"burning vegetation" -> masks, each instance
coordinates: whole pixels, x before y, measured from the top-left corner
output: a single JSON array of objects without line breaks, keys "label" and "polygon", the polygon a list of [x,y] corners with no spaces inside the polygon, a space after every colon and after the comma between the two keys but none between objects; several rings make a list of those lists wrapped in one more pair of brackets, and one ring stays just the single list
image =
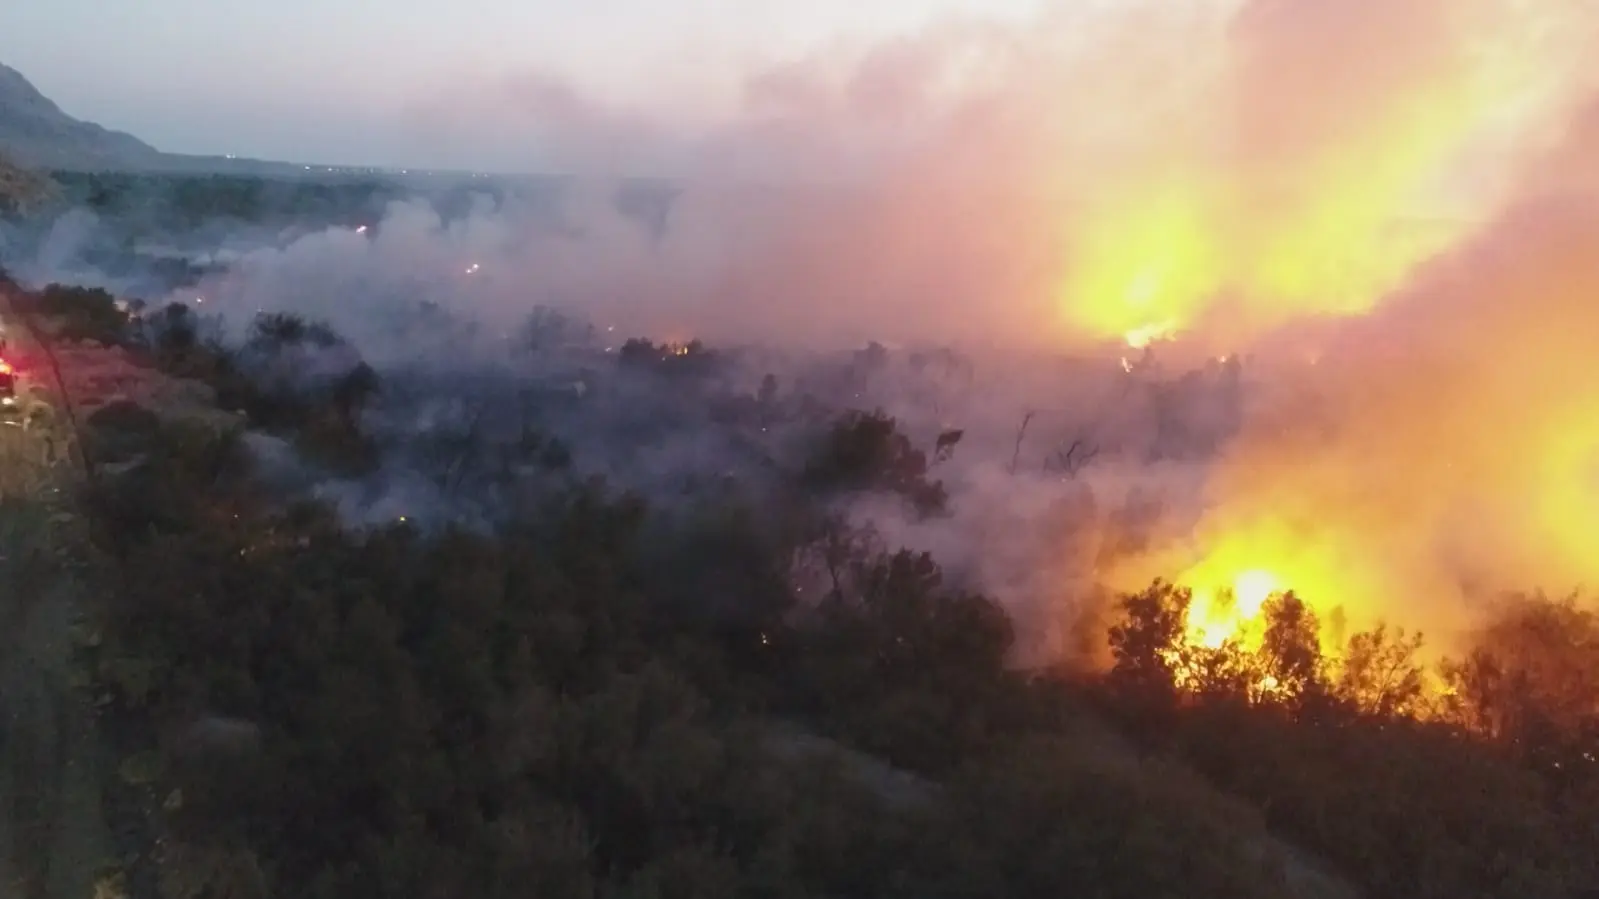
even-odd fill
[{"label": "burning vegetation", "polygon": [[1225,589],[1201,599],[1190,589],[1158,581],[1148,589],[1117,601],[1121,620],[1109,629],[1113,683],[1168,711],[1194,703],[1237,702],[1313,717],[1342,716],[1404,719],[1500,743],[1512,754],[1555,778],[1586,780],[1599,771],[1599,703],[1591,686],[1599,665],[1599,618],[1575,596],[1556,600],[1541,596],[1505,598],[1488,624],[1467,643],[1463,656],[1428,665],[1422,658],[1423,636],[1384,624],[1339,639],[1300,596],[1258,582],[1259,600],[1224,617],[1222,610],[1240,601]]},{"label": "burning vegetation", "polygon": [[[1599,581],[1599,367],[1592,365],[1599,277],[1599,209],[1548,187],[1588,176],[1598,139],[1584,67],[1596,18],[1572,5],[1486,0],[1250,1],[1183,37],[1183,77],[1163,78],[1136,59],[997,69],[1014,90],[960,97],[948,122],[925,108],[928,140],[876,172],[847,152],[818,169],[869,173],[870,188],[792,204],[710,184],[643,237],[601,211],[578,229],[498,211],[449,221],[424,203],[396,205],[380,224],[302,236],[205,277],[193,302],[133,309],[100,292],[56,286],[28,294],[18,311],[49,322],[75,391],[105,395],[90,449],[111,449],[82,496],[111,579],[81,642],[85,678],[123,765],[113,788],[130,896],[654,896],[1326,896],[1577,899],[1599,888],[1599,612],[1576,586]],[[848,79],[845,118],[885,119],[878,81],[913,83],[993,35],[938,35]],[[838,330],[999,343],[977,362],[942,344],[784,355],[748,337],[819,341]],[[174,382],[225,413],[207,427],[159,414]],[[1082,82],[1099,86],[1058,134],[1036,110]],[[778,128],[759,133],[805,134],[809,101]],[[723,334],[684,339],[689,319]]]},{"label": "burning vegetation", "polygon": [[[1110,897],[1320,895],[1566,897],[1599,880],[1587,835],[1599,824],[1599,619],[1576,599],[1509,599],[1435,661],[1417,633],[1384,624],[1362,629],[1291,591],[1293,575],[1219,564],[1114,596],[1094,638],[1110,649],[1105,670],[1020,671],[1013,665],[1019,620],[927,553],[897,548],[879,529],[842,514],[863,497],[893,500],[921,523],[947,522],[961,499],[954,467],[972,437],[950,428],[914,438],[896,416],[790,396],[770,377],[748,384],[729,376],[738,353],[636,340],[624,355],[589,345],[593,393],[513,398],[533,413],[503,439],[485,426],[458,432],[429,470],[462,489],[541,484],[534,497],[492,524],[463,527],[401,515],[353,530],[327,500],[272,484],[251,439],[269,433],[320,470],[356,473],[390,465],[396,449],[370,413],[410,387],[367,368],[349,343],[322,324],[265,314],[238,343],[210,340],[184,307],[162,307],[124,323],[115,344],[162,377],[198,380],[241,414],[232,429],[205,428],[115,402],[87,423],[122,449],[85,496],[97,543],[120,576],[81,640],[87,679],[123,760],[110,806],[131,821],[128,863],[107,879],[140,896],[141,884],[227,883],[249,897],[294,894],[324,881],[519,895],[530,877],[574,898],[668,880],[695,896],[721,882],[753,887],[774,875],[813,894],[895,895],[962,884],[956,895],[1034,895],[1091,881]],[[689,418],[749,435],[792,428],[801,452],[769,455],[741,487],[644,494],[611,489],[584,473],[591,444],[561,439],[562,416],[638,389],[658,414],[669,397],[720,408],[737,395],[747,413]],[[881,347],[844,359],[833,379],[887,370],[893,355]],[[569,362],[572,342],[541,347]]]},{"label": "burning vegetation", "polygon": [[[1518,195],[1519,165],[1557,135],[1578,103],[1585,102],[1581,43],[1595,32],[1592,15],[1574,8],[1484,0],[1450,3],[1421,0],[1400,6],[1357,0],[1344,4],[1268,3],[1225,4],[1223,39],[1198,43],[1215,56],[1184,70],[1181,79],[1145,100],[1148,113],[1118,117],[1121,157],[1087,190],[1086,208],[1074,208],[1069,271],[1058,290],[1062,318],[1093,333],[1122,335],[1135,349],[1185,331],[1201,330],[1237,341],[1303,315],[1363,315],[1405,284],[1420,264],[1473,238]],[[1348,73],[1340,61],[1357,51],[1366,62],[1358,74]]]}]

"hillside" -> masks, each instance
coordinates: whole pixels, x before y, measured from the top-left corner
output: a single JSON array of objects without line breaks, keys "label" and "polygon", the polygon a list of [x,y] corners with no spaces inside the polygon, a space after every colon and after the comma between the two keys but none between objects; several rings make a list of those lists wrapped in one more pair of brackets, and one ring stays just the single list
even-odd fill
[{"label": "hillside", "polygon": [[157,163],[164,154],[135,137],[69,116],[55,103],[45,96],[21,73],[0,62],[0,146],[19,161],[41,168],[123,168]]},{"label": "hillside", "polygon": [[[766,391],[735,408],[746,387],[715,377],[723,352],[629,341],[621,354],[596,356],[577,403],[474,379],[475,394],[515,396],[520,416],[472,413],[471,424],[389,432],[379,422],[420,420],[388,372],[367,366],[331,328],[289,315],[262,315],[243,344],[204,341],[181,303],[131,316],[104,290],[12,288],[14,331],[50,345],[95,478],[75,493],[95,576],[57,677],[91,695],[106,759],[97,795],[79,781],[67,692],[39,693],[34,670],[14,665],[1,697],[23,715],[0,747],[0,781],[33,787],[0,809],[0,880],[22,899],[87,896],[80,858],[99,852],[97,895],[128,897],[468,896],[483,897],[855,896],[1302,899],[1583,899],[1599,884],[1591,837],[1599,831],[1591,701],[1599,618],[1569,602],[1534,598],[1510,609],[1461,661],[1423,671],[1418,637],[1382,628],[1351,636],[1338,660],[1323,656],[1315,614],[1288,592],[1263,601],[1267,643],[1204,648],[1185,635],[1190,592],[1163,582],[1120,598],[1106,636],[1114,662],[1108,673],[1016,672],[1006,663],[1016,630],[1002,607],[947,580],[937,562],[825,518],[840,491],[950,499],[914,442],[885,414],[815,415],[817,395]],[[714,427],[817,441],[770,492],[623,494],[582,475],[606,445],[572,440],[571,415],[600,415],[621,394],[661,429]],[[513,526],[432,530],[408,516],[348,529],[337,507],[281,479],[287,462],[352,473],[408,469],[463,496],[515,483],[540,489]],[[317,347],[349,368],[335,380],[291,379]],[[400,373],[407,390],[459,395],[461,382]],[[42,630],[8,627],[20,659]],[[521,420],[511,429],[476,428],[478,416]]]},{"label": "hillside", "polygon": [[56,171],[97,172],[110,171],[135,172],[222,173],[256,176],[303,176],[306,172],[318,176],[348,174],[332,167],[232,157],[191,155],[163,152],[132,135],[72,117],[41,92],[22,73],[0,62],[0,156],[31,168]]},{"label": "hillside", "polygon": [[45,176],[33,170],[18,165],[0,151],[0,214],[18,210],[27,210],[49,199],[56,191],[50,180]]}]

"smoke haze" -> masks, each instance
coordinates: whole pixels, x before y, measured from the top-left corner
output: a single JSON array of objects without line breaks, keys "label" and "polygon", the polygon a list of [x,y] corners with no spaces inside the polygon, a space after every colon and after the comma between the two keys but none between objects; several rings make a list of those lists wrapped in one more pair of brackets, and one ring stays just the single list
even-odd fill
[{"label": "smoke haze", "polygon": [[[947,470],[954,515],[927,523],[869,504],[858,510],[893,538],[932,549],[995,592],[1045,644],[1104,583],[1131,589],[1158,575],[1225,586],[1254,571],[1359,624],[1382,618],[1446,634],[1466,624],[1471,601],[1502,589],[1541,587],[1560,593],[1599,577],[1592,534],[1599,533],[1599,375],[1591,360],[1599,322],[1596,70],[1582,54],[1599,32],[1599,7],[1548,0],[1250,0],[1066,6],[1024,26],[964,20],[872,47],[837,47],[753,73],[724,105],[638,110],[593,101],[557,73],[531,72],[491,84],[456,84],[416,103],[417,122],[470,139],[518,140],[577,175],[558,210],[508,200],[448,222],[424,202],[396,203],[370,235],[341,227],[249,252],[225,273],[185,293],[242,325],[257,311],[289,311],[328,321],[375,365],[481,363],[481,340],[515,329],[536,305],[565,311],[606,333],[812,351],[866,343],[957,345],[975,361],[971,383],[930,403],[891,380],[855,400],[900,414],[920,440],[948,425],[969,433]],[[1147,344],[1176,374],[1228,353],[1248,358],[1242,421],[1188,403],[1210,445],[1187,455],[1161,451],[1157,410],[1176,388],[1128,387],[1125,370]],[[618,177],[668,174],[680,191],[659,235],[612,206]],[[481,329],[457,341],[394,326],[395,316],[422,299]],[[1118,547],[1118,516],[1143,499],[1158,498],[1158,540],[1143,549]],[[1078,439],[1101,453],[1078,473],[1046,463]]]}]

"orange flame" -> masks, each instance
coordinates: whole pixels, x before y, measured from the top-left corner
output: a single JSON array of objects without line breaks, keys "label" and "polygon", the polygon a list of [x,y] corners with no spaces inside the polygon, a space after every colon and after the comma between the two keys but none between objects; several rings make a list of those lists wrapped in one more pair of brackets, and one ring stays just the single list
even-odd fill
[{"label": "orange flame", "polygon": [[[1096,180],[1084,205],[1072,211],[1081,228],[1071,233],[1070,262],[1059,291],[1060,308],[1069,326],[1100,335],[1123,335],[1131,346],[1202,325],[1219,326],[1214,314],[1226,311],[1230,329],[1269,327],[1302,313],[1345,315],[1364,313],[1406,280],[1417,265],[1469,237],[1505,200],[1503,182],[1466,168],[1513,133],[1529,140],[1553,128],[1572,85],[1562,65],[1543,51],[1549,22],[1505,2],[1466,0],[1459,4],[1415,3],[1416,12],[1401,12],[1372,26],[1374,43],[1410,41],[1414,46],[1375,48],[1374,72],[1332,103],[1316,95],[1328,88],[1303,72],[1316,63],[1314,39],[1253,41],[1241,27],[1201,95],[1215,101],[1193,128],[1154,121],[1135,137],[1127,163]],[[1441,195],[1454,207],[1438,215],[1424,211]],[[1467,31],[1492,37],[1486,46],[1467,39]],[[1384,28],[1408,30],[1406,35],[1376,34]],[[1277,4],[1320,16],[1302,4]]]}]

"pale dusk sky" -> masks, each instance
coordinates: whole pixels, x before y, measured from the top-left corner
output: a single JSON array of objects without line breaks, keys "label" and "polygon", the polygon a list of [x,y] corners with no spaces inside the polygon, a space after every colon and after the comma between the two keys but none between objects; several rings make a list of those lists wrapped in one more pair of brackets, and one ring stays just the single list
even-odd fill
[{"label": "pale dusk sky", "polygon": [[596,96],[644,106],[666,92],[678,103],[696,95],[723,96],[743,72],[839,40],[876,39],[911,33],[951,15],[1018,18],[1037,10],[1043,0],[595,0],[582,4],[557,0],[11,0],[0,5],[0,61],[20,71],[69,114],[134,134],[166,151],[335,163],[501,169],[517,167],[503,148],[433,138],[413,110],[448,93],[532,73],[557,74]]}]

